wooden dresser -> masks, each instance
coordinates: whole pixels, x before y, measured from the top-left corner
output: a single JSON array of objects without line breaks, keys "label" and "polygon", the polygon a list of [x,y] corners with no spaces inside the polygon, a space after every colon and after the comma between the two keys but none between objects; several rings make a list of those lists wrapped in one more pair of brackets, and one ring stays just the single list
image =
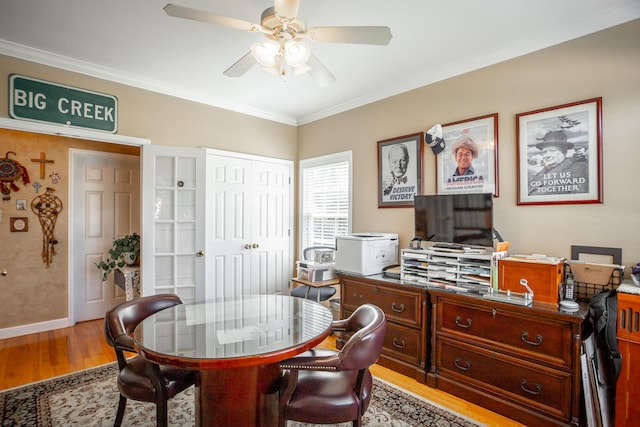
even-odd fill
[{"label": "wooden dresser", "polygon": [[573,313],[563,312],[552,305],[536,303],[528,307],[486,300],[481,297],[429,289],[432,306],[431,369],[427,377],[427,384],[462,398],[530,426],[547,425],[579,425],[582,401],[580,363],[581,336],[588,313],[588,304],[581,304],[580,311]]},{"label": "wooden dresser", "polygon": [[[384,311],[387,319],[387,331],[379,364],[413,378],[422,383],[426,382],[426,374],[430,364],[428,354],[429,332],[428,321],[429,317],[426,291],[424,287],[400,284],[399,280],[387,279],[379,275],[366,277],[344,274],[339,274],[341,294],[341,318],[346,318],[359,306],[365,303],[371,303],[376,305]],[[346,341],[347,337],[339,336],[337,342],[339,349]]]}]

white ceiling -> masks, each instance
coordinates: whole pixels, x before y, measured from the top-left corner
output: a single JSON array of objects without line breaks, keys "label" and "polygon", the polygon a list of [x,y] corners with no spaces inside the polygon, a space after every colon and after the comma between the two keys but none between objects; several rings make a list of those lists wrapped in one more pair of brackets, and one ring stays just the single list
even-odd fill
[{"label": "white ceiling", "polygon": [[292,125],[300,125],[450,77],[528,53],[635,19],[640,18],[640,0],[301,0],[299,15],[310,26],[387,25],[394,36],[388,46],[378,46],[309,42],[313,53],[336,77],[337,81],[329,87],[320,87],[307,75],[298,76],[285,83],[277,76],[265,72],[256,65],[241,78],[224,77],[222,72],[246,53],[254,42],[264,40],[264,36],[210,24],[170,17],[162,9],[169,2],[257,23],[263,10],[274,4],[269,0],[0,0],[0,53],[155,91]]}]

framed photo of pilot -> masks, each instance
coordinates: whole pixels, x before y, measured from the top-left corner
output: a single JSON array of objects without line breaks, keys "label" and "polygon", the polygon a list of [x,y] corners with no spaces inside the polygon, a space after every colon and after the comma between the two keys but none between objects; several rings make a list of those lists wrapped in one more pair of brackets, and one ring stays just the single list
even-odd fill
[{"label": "framed photo of pilot", "polygon": [[601,111],[602,97],[586,100],[528,112],[516,114],[517,156],[518,162],[517,205],[602,203],[602,122]]},{"label": "framed photo of pilot", "polygon": [[438,194],[475,193],[493,193],[494,197],[498,197],[498,113],[491,114],[441,125],[446,148],[436,156],[436,178]]},{"label": "framed photo of pilot", "polygon": [[423,132],[385,140],[378,141],[378,207],[413,207],[415,194],[422,194],[422,171],[423,145]]}]

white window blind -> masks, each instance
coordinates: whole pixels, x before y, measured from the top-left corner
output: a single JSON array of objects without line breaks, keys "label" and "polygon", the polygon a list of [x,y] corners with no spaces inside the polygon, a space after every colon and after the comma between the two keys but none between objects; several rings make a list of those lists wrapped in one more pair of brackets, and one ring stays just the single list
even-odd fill
[{"label": "white window blind", "polygon": [[301,205],[300,250],[312,246],[335,246],[335,236],[350,234],[351,226],[351,151],[304,160],[300,164],[300,195]]}]

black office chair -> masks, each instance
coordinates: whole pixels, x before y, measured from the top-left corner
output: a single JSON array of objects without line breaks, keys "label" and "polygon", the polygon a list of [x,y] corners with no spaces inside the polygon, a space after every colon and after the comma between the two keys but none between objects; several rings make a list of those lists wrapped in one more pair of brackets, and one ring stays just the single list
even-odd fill
[{"label": "black office chair", "polygon": [[[304,298],[316,301],[326,301],[336,294],[336,288],[332,286],[326,286],[318,288],[306,285],[302,285],[295,288],[291,291],[290,295],[295,297]],[[334,250],[334,247],[326,246],[314,246],[303,249],[303,260],[310,260],[314,259],[314,254],[317,249],[327,249]]]}]

